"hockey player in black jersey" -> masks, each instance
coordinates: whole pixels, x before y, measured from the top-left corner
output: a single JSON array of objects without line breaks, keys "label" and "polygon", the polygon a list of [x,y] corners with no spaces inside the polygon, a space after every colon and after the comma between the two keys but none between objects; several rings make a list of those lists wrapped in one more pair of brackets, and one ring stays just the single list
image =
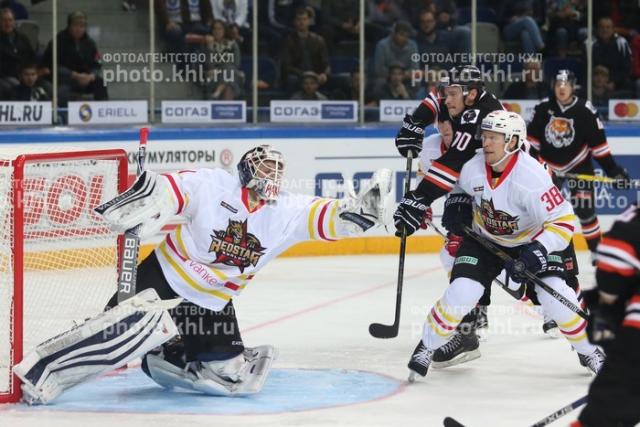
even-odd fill
[{"label": "hockey player in black jersey", "polygon": [[[451,120],[453,132],[453,139],[450,147],[443,155],[433,161],[417,188],[405,194],[394,215],[395,223],[399,236],[403,228],[407,230],[407,236],[413,234],[420,225],[428,207],[435,200],[449,193],[456,184],[461,168],[482,146],[479,136],[478,128],[484,117],[492,111],[504,109],[502,105],[496,97],[485,90],[479,69],[474,66],[465,65],[452,68],[442,79],[439,93],[427,95],[412,115],[407,115],[396,138],[396,148],[405,158],[410,152],[415,159],[421,150],[425,127],[435,122],[439,115],[447,115]],[[455,358],[457,363],[479,357],[479,343],[475,331],[477,326],[486,326],[486,307],[490,302],[490,293],[488,289],[479,302],[478,306],[467,315],[460,324],[458,330],[463,333],[456,334],[448,345],[437,350],[434,356],[434,362],[441,367],[449,366]],[[449,242],[459,243],[462,237],[449,235]]]},{"label": "hockey player in black jersey", "polygon": [[587,330],[591,342],[605,348],[607,356],[603,365],[590,387],[586,406],[572,427],[624,427],[637,425],[640,421],[640,317],[640,206],[636,204],[623,213],[617,220],[609,232],[605,234],[597,250],[596,288],[588,293],[587,300],[592,315]]},{"label": "hockey player in black jersey", "polygon": [[[597,112],[590,102],[575,95],[575,75],[569,70],[559,70],[553,81],[553,97],[544,100],[535,107],[534,115],[527,129],[533,155],[538,154],[556,174],[568,173],[593,175],[594,171],[591,158],[595,158],[608,176],[617,179],[616,187],[624,186],[629,179],[627,172],[614,161],[608,145],[602,123]],[[593,182],[568,179],[567,183],[571,193],[572,204],[581,224],[582,232],[592,253],[596,250],[601,234],[595,208]],[[565,180],[557,175],[554,181],[560,189]]]}]

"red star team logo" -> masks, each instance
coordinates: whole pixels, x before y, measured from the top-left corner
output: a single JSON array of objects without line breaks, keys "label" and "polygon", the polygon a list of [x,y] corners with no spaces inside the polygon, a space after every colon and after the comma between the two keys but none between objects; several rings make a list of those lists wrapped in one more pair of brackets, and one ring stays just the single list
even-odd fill
[{"label": "red star team logo", "polygon": [[263,255],[266,248],[262,247],[260,241],[252,234],[247,232],[247,219],[243,222],[230,220],[226,230],[213,230],[214,235],[211,235],[212,241],[210,245],[209,252],[215,252],[216,258],[212,264],[220,263],[226,265],[239,267],[241,274],[247,266],[256,266],[261,256]]}]

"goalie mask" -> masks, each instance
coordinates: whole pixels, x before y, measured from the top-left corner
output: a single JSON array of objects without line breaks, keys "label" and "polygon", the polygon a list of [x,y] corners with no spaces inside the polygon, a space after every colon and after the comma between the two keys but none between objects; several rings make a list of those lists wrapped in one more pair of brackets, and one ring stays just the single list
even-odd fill
[{"label": "goalie mask", "polygon": [[[491,167],[497,166],[513,154],[520,150],[525,143],[527,136],[525,120],[519,114],[503,110],[495,110],[488,114],[483,120],[480,127],[481,131],[490,131],[502,134],[505,136],[504,155],[499,161],[490,164]],[[510,142],[515,135],[518,139],[516,146],[511,150],[508,149]]]},{"label": "goalie mask", "polygon": [[281,153],[275,150],[269,145],[261,145],[250,150],[244,154],[237,165],[239,174],[239,178],[242,186],[254,191],[261,200],[272,201],[276,200],[279,194],[282,178],[284,171],[284,159]]}]

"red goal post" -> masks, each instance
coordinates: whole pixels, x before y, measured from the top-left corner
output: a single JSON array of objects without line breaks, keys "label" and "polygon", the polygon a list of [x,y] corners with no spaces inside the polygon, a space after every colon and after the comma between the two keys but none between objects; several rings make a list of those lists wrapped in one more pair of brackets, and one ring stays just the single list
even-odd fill
[{"label": "red goal post", "polygon": [[17,402],[21,396],[19,381],[12,373],[12,367],[39,343],[68,329],[78,322],[101,311],[117,288],[117,277],[122,238],[110,230],[93,209],[127,188],[128,163],[126,151],[119,149],[67,151],[22,154],[15,156],[4,154],[0,147],[0,259],[0,403]]}]

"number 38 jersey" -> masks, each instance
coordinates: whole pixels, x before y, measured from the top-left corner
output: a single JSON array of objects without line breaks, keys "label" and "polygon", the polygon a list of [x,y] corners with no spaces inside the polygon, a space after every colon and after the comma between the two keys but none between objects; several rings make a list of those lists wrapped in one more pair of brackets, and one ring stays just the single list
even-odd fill
[{"label": "number 38 jersey", "polygon": [[473,229],[503,247],[516,247],[537,240],[550,252],[560,251],[567,247],[573,235],[575,224],[575,216],[570,203],[565,200],[542,165],[532,157],[523,152],[518,152],[509,159],[506,167],[499,177],[494,177],[492,169],[486,164],[483,153],[479,153],[462,168],[457,187],[452,193],[465,193],[473,196]]},{"label": "number 38 jersey", "polygon": [[178,211],[187,221],[168,234],[155,251],[165,277],[172,289],[181,296],[196,304],[218,312],[245,288],[257,272],[271,260],[297,242],[316,239],[333,240],[348,234],[336,219],[339,201],[281,192],[277,202],[261,205],[249,211],[247,190],[241,187],[239,179],[220,169],[201,169],[166,175],[179,205]]}]

